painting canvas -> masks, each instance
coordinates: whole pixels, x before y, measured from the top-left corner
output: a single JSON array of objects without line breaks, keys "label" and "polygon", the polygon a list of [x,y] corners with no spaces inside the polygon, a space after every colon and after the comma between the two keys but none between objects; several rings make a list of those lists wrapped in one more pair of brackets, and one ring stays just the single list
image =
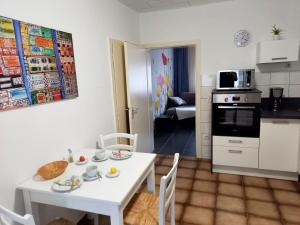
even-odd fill
[{"label": "painting canvas", "polygon": [[34,105],[46,103],[67,99],[74,98],[78,96],[74,55],[73,48],[72,35],[68,33],[11,19],[4,17],[0,17],[0,111]]}]

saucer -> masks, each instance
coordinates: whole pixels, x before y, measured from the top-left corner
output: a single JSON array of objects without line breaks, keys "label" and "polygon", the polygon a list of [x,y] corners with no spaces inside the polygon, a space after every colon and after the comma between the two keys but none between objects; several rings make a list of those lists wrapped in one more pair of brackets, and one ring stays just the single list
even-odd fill
[{"label": "saucer", "polygon": [[85,165],[88,161],[88,159],[86,159],[86,160],[82,162],[78,160],[74,163],[77,165]]},{"label": "saucer", "polygon": [[[54,181],[52,186],[52,190],[58,192],[69,192],[74,190],[80,187],[83,182],[81,178],[77,176],[67,176],[69,177],[65,177],[58,180]],[[72,179],[74,183],[75,182],[72,186],[71,182],[72,184]]]},{"label": "saucer", "polygon": [[98,171],[97,175],[93,177],[91,177],[87,176],[87,175],[85,171],[82,175],[82,179],[85,181],[92,181],[96,180],[100,178],[101,179],[102,178],[101,171]]},{"label": "saucer", "polygon": [[114,178],[119,176],[120,175],[120,171],[118,169],[117,172],[113,174],[112,174],[109,172],[106,173],[106,177],[110,178]]},{"label": "saucer", "polygon": [[125,150],[120,150],[118,151],[112,151],[111,155],[110,153],[110,158],[114,160],[122,160],[130,158],[132,156],[132,152]]},{"label": "saucer", "polygon": [[92,157],[92,161],[95,162],[101,162],[106,160],[110,157],[106,154],[104,158],[100,159],[98,159],[94,156]]}]

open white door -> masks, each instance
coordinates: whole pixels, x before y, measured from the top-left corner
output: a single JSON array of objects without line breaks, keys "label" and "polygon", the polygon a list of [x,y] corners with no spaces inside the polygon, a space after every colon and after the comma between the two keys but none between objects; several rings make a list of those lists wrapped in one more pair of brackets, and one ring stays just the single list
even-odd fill
[{"label": "open white door", "polygon": [[151,83],[149,83],[151,74],[147,65],[148,61],[148,50],[136,45],[129,43],[125,42],[124,46],[125,50],[126,79],[127,89],[127,93],[129,113],[129,119],[130,133],[135,134],[133,133],[138,133],[138,142],[137,151],[142,152],[152,152],[154,149],[153,126],[153,119],[151,105]]}]

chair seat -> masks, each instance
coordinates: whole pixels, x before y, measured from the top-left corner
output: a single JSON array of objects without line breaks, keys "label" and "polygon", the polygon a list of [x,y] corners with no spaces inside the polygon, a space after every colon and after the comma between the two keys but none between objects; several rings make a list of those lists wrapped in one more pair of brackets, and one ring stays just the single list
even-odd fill
[{"label": "chair seat", "polygon": [[149,193],[143,192],[135,195],[130,202],[124,211],[124,223],[127,225],[158,225],[159,223],[159,196]]}]

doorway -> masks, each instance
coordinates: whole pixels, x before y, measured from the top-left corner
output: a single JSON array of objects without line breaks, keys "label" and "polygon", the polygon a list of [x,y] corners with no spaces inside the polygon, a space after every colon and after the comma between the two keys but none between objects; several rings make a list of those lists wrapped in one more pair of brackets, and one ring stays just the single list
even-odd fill
[{"label": "doorway", "polygon": [[172,155],[175,153],[179,153],[183,156],[196,156],[195,122],[196,115],[195,98],[195,46],[187,46],[183,47],[150,49],[151,64],[152,96],[152,107],[154,114],[154,139],[155,153],[167,155]]},{"label": "doorway", "polygon": [[[201,141],[200,126],[200,85],[195,85],[200,82],[200,67],[199,63],[200,49],[200,43],[197,41],[187,41],[185,42],[161,43],[149,44],[137,47],[137,45],[130,46],[137,52],[147,50],[148,55],[145,60],[146,68],[146,75],[148,78],[148,88],[147,86],[148,100],[145,95],[145,101],[148,101],[149,105],[148,110],[153,113],[152,106],[152,83],[150,73],[151,75],[151,63],[150,50],[160,49],[165,48],[178,48],[189,47],[194,48],[195,60],[195,66],[194,68],[195,72],[194,81],[195,87],[194,94],[195,98],[194,103],[196,110],[195,114],[196,116],[195,121],[191,123],[195,126],[195,136],[196,156],[201,158],[201,146],[200,139]],[[112,68],[112,75],[113,87],[114,95],[113,93],[114,100],[115,112],[116,132],[121,132],[121,126],[117,123],[124,123],[124,118],[131,118],[129,114],[134,109],[130,109],[130,101],[128,101],[129,98],[128,87],[128,77],[126,78],[128,74],[128,69],[126,69],[126,57],[128,58],[128,54],[126,55],[126,49],[123,54],[118,54],[118,56],[113,52],[112,43],[117,40],[110,40],[111,46],[111,63],[112,67],[117,67],[116,61],[123,63],[123,66],[125,63],[125,69],[116,72],[116,69]],[[123,86],[127,87],[127,94],[126,89],[122,91],[117,88],[115,83],[120,80],[116,81],[117,76],[122,76],[125,83]],[[125,103],[121,105],[123,108],[118,110],[120,98],[118,96],[121,91],[126,98],[127,95],[127,104],[125,97],[120,99]],[[152,123],[148,124],[150,129],[154,135],[154,116],[152,116]],[[118,41],[126,45],[132,45],[122,41]],[[121,113],[126,116],[120,116],[116,113]],[[130,126],[130,122],[127,122],[127,126]],[[116,77],[114,73],[119,73]],[[153,138],[150,133],[149,138]],[[155,151],[154,146],[152,151]],[[115,59],[117,56],[118,60]],[[118,98],[118,101],[115,99]]]}]

